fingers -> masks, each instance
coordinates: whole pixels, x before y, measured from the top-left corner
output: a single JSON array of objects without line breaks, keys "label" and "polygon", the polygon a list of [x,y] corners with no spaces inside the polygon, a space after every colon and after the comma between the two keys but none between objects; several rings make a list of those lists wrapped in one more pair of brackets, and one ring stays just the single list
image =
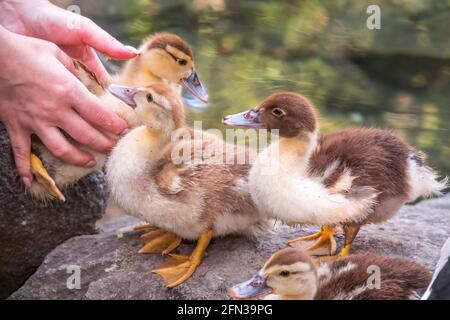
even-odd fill
[{"label": "fingers", "polygon": [[105,84],[109,82],[109,78],[110,78],[108,73],[105,69],[103,65],[97,55],[93,49],[89,47],[85,47],[85,53],[81,59],[81,61],[85,64],[88,69],[94,73],[100,82],[100,83]]},{"label": "fingers", "polygon": [[70,57],[68,55],[58,48],[56,52],[56,56],[59,61],[60,61],[62,65],[74,75],[76,76],[77,75],[77,71],[75,67],[73,59]]},{"label": "fingers", "polygon": [[129,59],[134,57],[139,54],[139,50],[130,46],[126,46],[121,43],[105,31],[98,26],[88,18],[83,18],[81,24],[81,28],[77,30],[79,30],[81,39],[82,39],[83,43],[115,59]]},{"label": "fingers", "polygon": [[84,145],[88,146],[100,152],[105,153],[109,153],[115,144],[115,141],[94,128],[81,118],[75,111],[71,111],[70,113],[65,115],[66,119],[60,127],[66,132],[74,139],[80,143]]},{"label": "fingers", "polygon": [[30,170],[30,158],[31,140],[30,135],[25,132],[20,130],[16,130],[9,128],[7,128],[10,138],[14,157],[17,170],[23,182],[26,187],[30,188],[33,177]]},{"label": "fingers", "polygon": [[109,83],[110,77],[108,73],[105,69],[99,58],[95,52],[95,50],[85,45],[78,45],[76,46],[60,46],[61,50],[62,50],[67,54],[74,59],[81,61],[87,68],[95,74],[100,83],[105,84]]},{"label": "fingers", "polygon": [[78,81],[79,85],[77,91],[78,95],[74,98],[75,102],[73,107],[81,116],[84,119],[93,125],[117,135],[121,134],[128,126],[126,122],[118,116],[111,110],[103,105],[97,97],[92,94]]},{"label": "fingers", "polygon": [[93,156],[89,153],[81,150],[77,148],[67,141],[66,137],[64,136],[58,128],[52,127],[47,127],[39,130],[36,133],[44,144],[50,151],[52,154],[63,161],[73,165],[80,166],[91,167],[95,166],[96,162]]}]

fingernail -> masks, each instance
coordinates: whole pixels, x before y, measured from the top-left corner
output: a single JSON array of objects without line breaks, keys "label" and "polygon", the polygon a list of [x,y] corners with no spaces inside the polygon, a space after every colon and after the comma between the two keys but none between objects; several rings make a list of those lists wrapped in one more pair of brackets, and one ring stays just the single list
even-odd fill
[{"label": "fingernail", "polygon": [[137,55],[140,55],[141,54],[140,50],[132,46],[128,45],[126,45],[125,48],[126,48],[131,52]]},{"label": "fingernail", "polygon": [[90,168],[94,167],[96,165],[96,161],[94,160],[90,160],[85,166],[85,167]]},{"label": "fingernail", "polygon": [[22,181],[24,185],[28,188],[31,188],[31,179],[27,177],[22,177]]}]

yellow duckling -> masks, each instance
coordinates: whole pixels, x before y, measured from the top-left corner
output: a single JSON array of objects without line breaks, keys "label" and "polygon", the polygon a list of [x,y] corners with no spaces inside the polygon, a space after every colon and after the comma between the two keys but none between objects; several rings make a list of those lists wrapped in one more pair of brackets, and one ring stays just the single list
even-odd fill
[{"label": "yellow duckling", "polygon": [[[126,212],[160,229],[143,234],[147,244],[141,249],[140,253],[169,253],[180,245],[181,239],[198,240],[196,247],[190,256],[185,256],[172,254],[168,262],[154,271],[163,277],[168,287],[177,286],[189,278],[200,264],[211,238],[235,234],[252,234],[267,226],[267,222],[258,215],[248,192],[247,180],[249,165],[227,164],[205,161],[199,161],[203,157],[189,158],[197,141],[201,149],[211,141],[195,140],[189,135],[192,129],[185,127],[185,110],[179,95],[166,85],[156,84],[147,87],[132,89],[121,86],[111,86],[111,92],[134,108],[137,115],[143,125],[128,132],[118,143],[112,152],[106,164],[107,181],[112,199]],[[225,148],[219,147],[215,156],[222,157]],[[175,139],[174,132],[180,133],[177,137],[188,135],[187,139]]]},{"label": "yellow duckling", "polygon": [[288,248],[275,253],[252,279],[232,287],[229,293],[232,298],[237,299],[310,300],[418,300],[426,289],[431,279],[431,275],[428,269],[420,264],[404,258],[384,256],[371,253],[353,255],[326,262],[322,262],[316,265],[311,258],[300,250],[295,248]]},{"label": "yellow duckling", "polygon": [[[424,154],[416,150],[391,132],[377,129],[348,129],[318,138],[318,118],[316,109],[311,102],[299,94],[287,92],[280,92],[268,97],[257,107],[245,112],[225,117],[224,123],[235,126],[278,130],[279,138],[260,154],[253,165],[249,176],[252,198],[263,216],[278,219],[290,224],[302,224],[323,225],[322,230],[316,234],[294,240],[290,243],[315,240],[316,242],[306,250],[313,253],[326,248],[329,254],[336,252],[336,242],[334,237],[338,224],[343,227],[345,234],[344,246],[339,255],[347,255],[361,226],[370,223],[380,223],[392,217],[405,203],[413,201],[422,196],[439,195],[447,184],[447,178],[439,181],[436,172],[426,164]],[[272,170],[271,174],[266,173],[269,166]]]},{"label": "yellow duckling", "polygon": [[[134,86],[143,86],[159,82],[164,82],[176,89],[180,94],[182,85],[201,101],[207,102],[208,96],[204,87],[200,81],[194,66],[194,60],[192,50],[186,42],[176,35],[168,33],[160,33],[151,36],[143,42],[140,48],[141,55],[127,62],[121,72],[113,77],[115,82]],[[60,189],[77,181],[83,177],[102,168],[106,160],[106,156],[89,148],[82,147],[73,140],[72,143],[94,155],[97,165],[91,169],[67,164],[54,157],[39,140],[35,138],[31,158],[31,169],[36,179],[33,182],[30,191],[33,196],[39,199],[57,198],[62,201],[66,200]],[[98,97],[107,106],[127,122],[131,129],[139,122],[134,119],[135,114],[129,106],[114,97],[105,89],[108,85],[101,85],[94,75],[79,62],[75,62],[78,73],[78,77],[88,89]]]},{"label": "yellow duckling", "polygon": [[118,75],[114,76],[112,82],[132,87],[137,87],[146,86],[158,82],[163,82],[169,85],[180,93],[182,86],[203,102],[208,102],[208,95],[199,78],[195,68],[193,53],[189,45],[177,35],[166,32],[153,34],[144,40],[139,48],[141,55],[126,62],[122,70]]}]

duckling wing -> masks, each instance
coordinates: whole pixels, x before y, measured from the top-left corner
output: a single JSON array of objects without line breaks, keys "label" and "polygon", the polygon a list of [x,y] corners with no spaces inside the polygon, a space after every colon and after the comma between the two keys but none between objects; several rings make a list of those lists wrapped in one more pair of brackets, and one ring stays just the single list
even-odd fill
[{"label": "duckling wing", "polygon": [[379,199],[394,198],[406,198],[408,190],[407,160],[412,148],[389,131],[374,129],[347,129],[323,137],[319,140],[318,145],[312,155],[309,165],[309,174],[313,177],[319,178],[327,188],[334,189],[338,191],[349,191],[369,187],[380,192]]},{"label": "duckling wing", "polygon": [[[253,152],[232,145],[228,145],[213,137],[209,139],[198,141],[184,141],[173,144],[168,148],[153,172],[153,179],[156,183],[159,192],[170,199],[186,203],[191,203],[193,198],[200,207],[200,213],[199,220],[214,227],[215,232],[220,235],[244,231],[249,234],[256,234],[267,227],[266,223],[258,214],[250,195],[248,183],[248,175],[251,167],[249,163],[238,164],[233,162],[226,164],[223,159],[232,158],[241,153],[245,155]],[[183,157],[183,162],[178,162],[173,153],[177,148],[182,146],[187,147],[184,152],[191,157]],[[195,142],[199,149],[208,151],[208,147],[215,145],[214,152],[202,157],[197,154],[193,155]]]},{"label": "duckling wing", "polygon": [[[201,139],[194,139],[172,143],[163,151],[163,155],[158,162],[153,168],[151,174],[161,193],[173,195],[195,189],[202,190],[206,193],[216,194],[220,192],[222,197],[227,189],[239,183],[242,187],[247,184],[248,174],[250,167],[248,160],[252,152],[246,148],[224,143],[221,139],[211,134],[200,132]],[[236,164],[235,160],[239,157],[243,159],[243,164]]]},{"label": "duckling wing", "polygon": [[[400,257],[393,257],[381,255],[373,253],[366,253],[362,254],[356,254],[320,264],[318,268],[319,286],[315,299],[320,300],[328,300],[332,299],[341,300],[396,300],[417,299],[419,294],[424,291],[431,278],[431,274],[426,267],[414,261]],[[377,269],[381,274],[381,279],[377,278]]]},{"label": "duckling wing", "polygon": [[81,62],[77,60],[73,60],[77,78],[87,87],[89,91],[98,96],[102,95],[105,91],[103,86],[98,79],[95,74],[91,71]]}]

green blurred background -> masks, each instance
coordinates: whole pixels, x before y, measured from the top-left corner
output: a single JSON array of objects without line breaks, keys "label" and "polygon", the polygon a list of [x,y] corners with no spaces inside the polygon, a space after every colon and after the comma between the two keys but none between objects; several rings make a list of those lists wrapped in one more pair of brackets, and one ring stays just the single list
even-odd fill
[{"label": "green blurred background", "polygon": [[[352,1],[348,0],[326,1],[244,1],[202,0],[188,1],[172,0],[154,1],[150,0],[52,1],[65,8],[72,4],[79,5],[82,14],[89,17],[102,27],[125,43],[138,46],[141,40],[151,33],[164,30],[176,33],[189,42],[194,50],[197,67],[210,95],[210,108],[191,113],[190,121],[202,119],[204,128],[223,128],[220,121],[223,115],[237,112],[254,106],[268,95],[278,90],[290,90],[304,94],[314,102],[321,112],[321,126],[323,134],[349,126],[372,126],[395,129],[413,145],[427,152],[433,165],[440,170],[442,175],[450,175],[450,107],[450,0]],[[381,9],[381,30],[370,30],[366,27],[367,7],[371,4],[378,4]]]}]

